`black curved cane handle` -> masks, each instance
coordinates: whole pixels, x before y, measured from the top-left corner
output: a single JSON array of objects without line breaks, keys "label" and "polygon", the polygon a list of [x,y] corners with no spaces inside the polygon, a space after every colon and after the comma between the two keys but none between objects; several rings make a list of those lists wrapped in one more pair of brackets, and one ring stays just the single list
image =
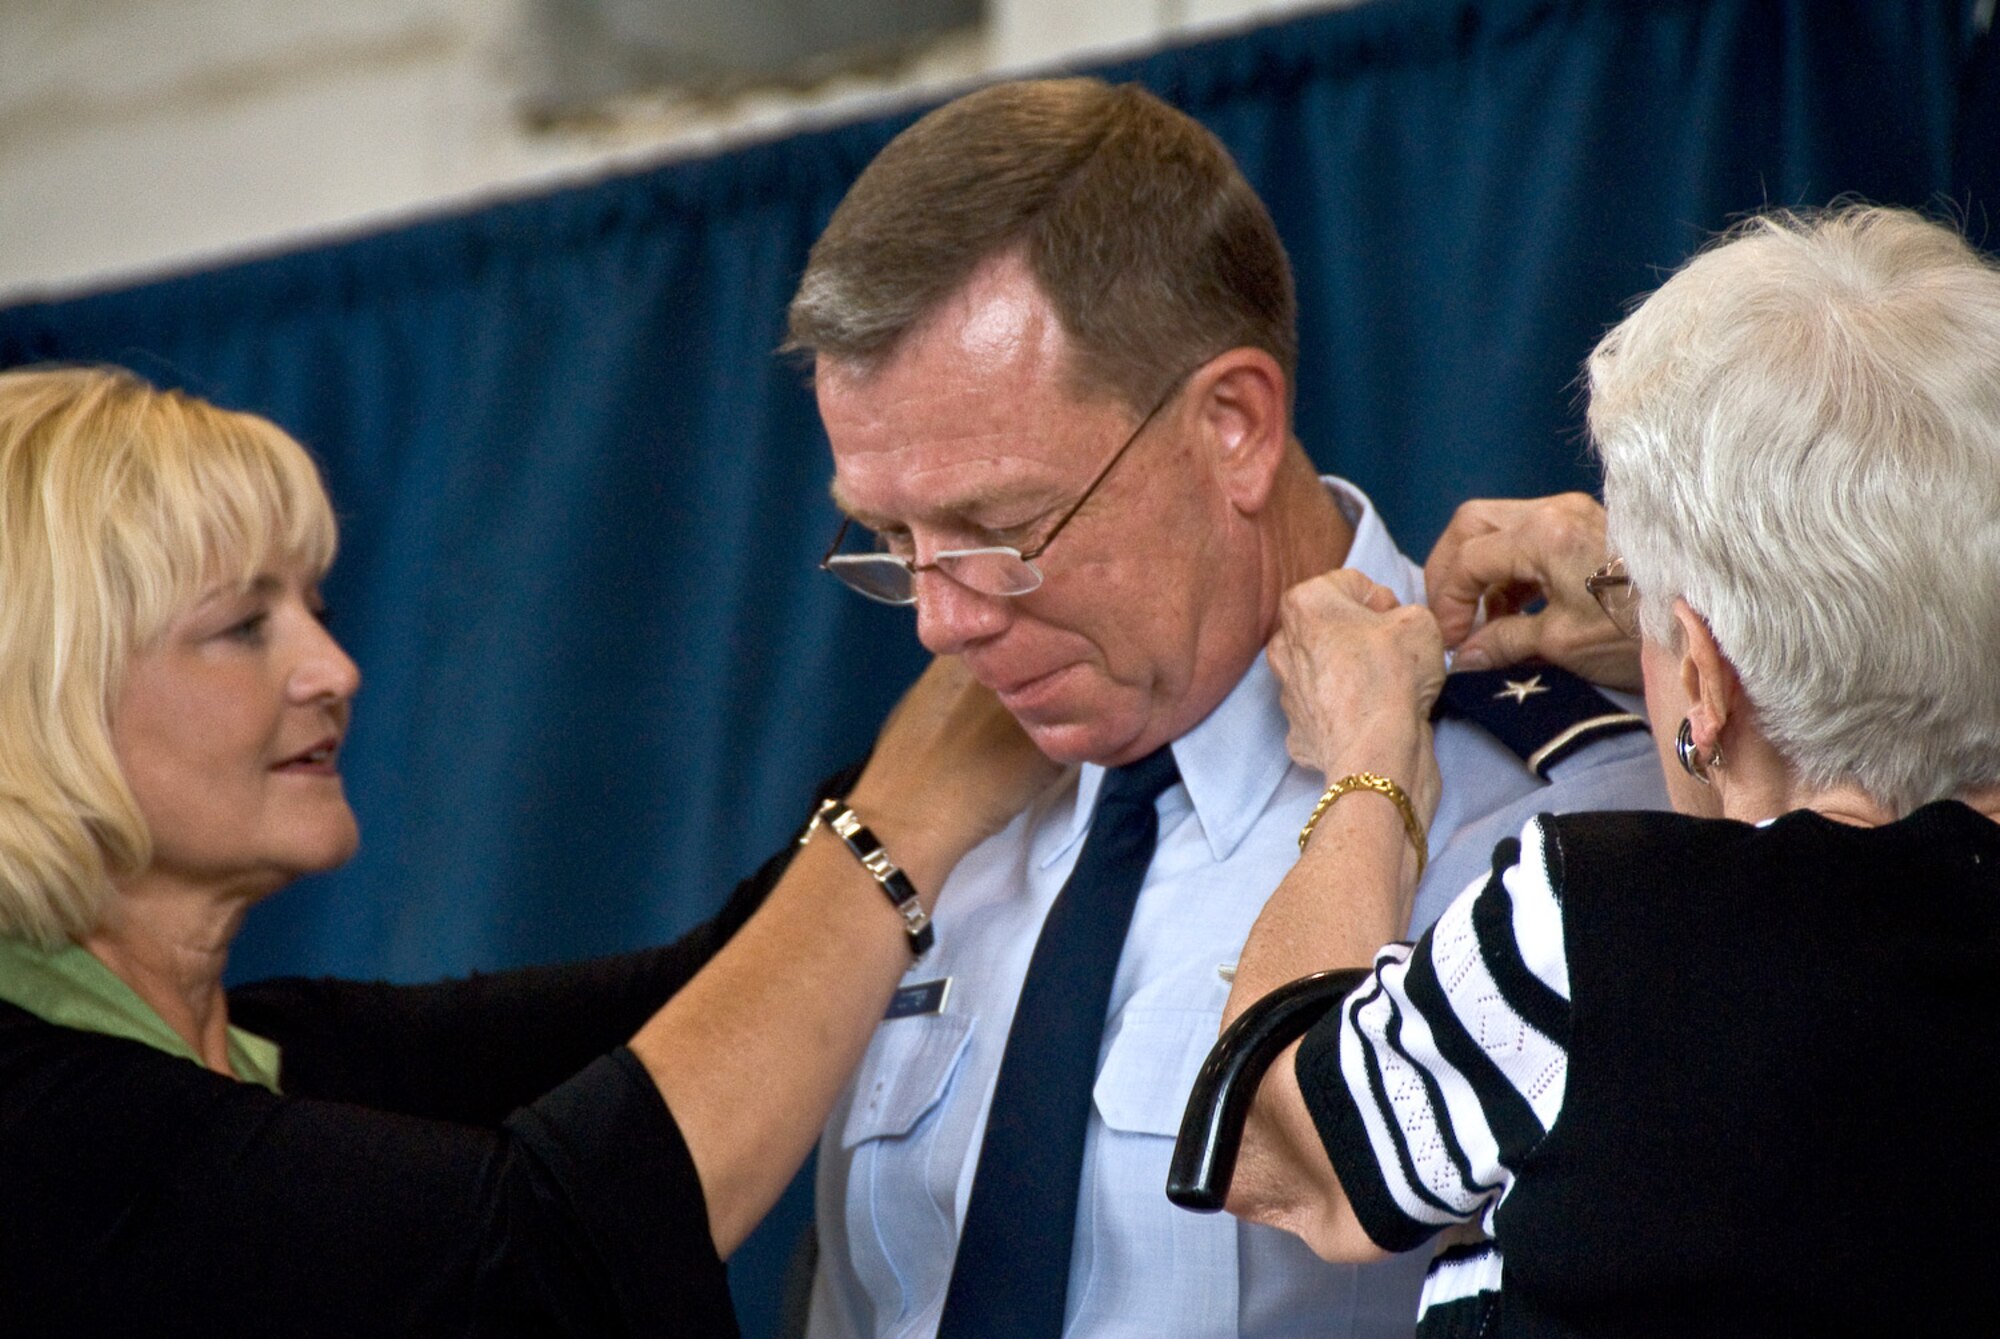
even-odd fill
[{"label": "black curved cane handle", "polygon": [[1253,1004],[1224,1031],[1201,1068],[1190,1095],[1172,1157],[1166,1189],[1167,1198],[1178,1206],[1196,1212],[1212,1213],[1222,1210],[1232,1179],[1248,1112],[1265,1072],[1279,1053],[1310,1030],[1326,1013],[1372,973],[1370,968],[1351,968],[1314,973],[1281,986]]}]

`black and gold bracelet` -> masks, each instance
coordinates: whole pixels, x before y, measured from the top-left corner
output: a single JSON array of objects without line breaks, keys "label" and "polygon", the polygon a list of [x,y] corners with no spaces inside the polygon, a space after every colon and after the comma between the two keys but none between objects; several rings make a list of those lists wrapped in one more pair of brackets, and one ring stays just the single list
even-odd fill
[{"label": "black and gold bracelet", "polygon": [[923,909],[917,891],[905,873],[890,860],[882,844],[841,799],[829,797],[823,800],[798,841],[803,847],[817,827],[825,826],[837,835],[879,886],[903,920],[913,957],[920,959],[933,945],[935,936],[928,913]]}]

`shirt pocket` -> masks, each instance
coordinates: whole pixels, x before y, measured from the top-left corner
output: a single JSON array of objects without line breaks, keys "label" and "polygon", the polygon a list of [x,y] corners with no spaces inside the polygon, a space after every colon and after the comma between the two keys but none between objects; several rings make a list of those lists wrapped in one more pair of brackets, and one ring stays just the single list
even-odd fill
[{"label": "shirt pocket", "polygon": [[964,1125],[951,1105],[955,1080],[964,1062],[975,1019],[964,1015],[937,1014],[899,1018],[881,1024],[856,1076],[853,1099],[841,1126],[839,1158],[847,1160],[844,1216],[846,1261],[874,1319],[867,1328],[878,1334],[893,1332],[941,1298],[956,1246],[953,1205],[961,1160],[937,1148],[948,1126],[955,1133]]},{"label": "shirt pocket", "polygon": [[943,1098],[967,1048],[974,1020],[968,1015],[932,1014],[892,1020],[880,1026],[856,1076],[854,1097],[841,1132],[841,1147],[850,1151],[871,1140],[909,1135]]},{"label": "shirt pocket", "polygon": [[1218,1037],[1220,1014],[1205,1009],[1126,1009],[1094,1086],[1093,1099],[1099,1116],[1108,1128],[1126,1133],[1176,1137],[1194,1079]]},{"label": "shirt pocket", "polygon": [[1083,1293],[1078,1307],[1078,1329],[1110,1339],[1137,1339],[1165,1334],[1202,1339],[1233,1338],[1239,1330],[1237,1225],[1226,1215],[1196,1215],[1173,1207],[1164,1194],[1168,1165],[1193,1081],[1217,1036],[1220,1009],[1127,1008],[1119,1020],[1092,1093],[1101,1128],[1090,1156]]}]

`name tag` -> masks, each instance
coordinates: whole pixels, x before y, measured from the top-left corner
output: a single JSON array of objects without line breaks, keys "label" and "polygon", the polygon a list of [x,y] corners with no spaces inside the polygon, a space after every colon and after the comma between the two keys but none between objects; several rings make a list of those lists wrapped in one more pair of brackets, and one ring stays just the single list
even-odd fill
[{"label": "name tag", "polygon": [[930,981],[906,985],[897,990],[892,997],[885,1016],[886,1021],[906,1017],[942,1013],[945,1007],[952,979],[947,977]]}]

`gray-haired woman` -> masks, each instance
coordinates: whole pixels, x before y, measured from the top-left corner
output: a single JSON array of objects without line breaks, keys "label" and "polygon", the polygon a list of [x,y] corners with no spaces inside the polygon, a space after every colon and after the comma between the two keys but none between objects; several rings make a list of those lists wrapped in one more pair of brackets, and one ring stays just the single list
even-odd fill
[{"label": "gray-haired woman", "polygon": [[[1308,970],[1373,963],[1371,975],[1269,1072],[1252,1115],[1229,1208],[1295,1232],[1326,1257],[1367,1258],[1476,1226],[1486,1239],[1444,1250],[1426,1292],[1425,1332],[1511,1334],[1973,1333],[1991,1329],[1986,1222],[2000,1193],[1986,1083],[2000,1063],[2000,275],[1950,230],[1901,210],[1852,209],[1753,220],[1689,263],[1602,341],[1589,361],[1590,432],[1603,462],[1612,565],[1593,584],[1609,615],[1638,638],[1647,698],[1678,814],[1601,813],[1535,820],[1417,945],[1390,945],[1407,913],[1422,836],[1389,801],[1347,791],[1332,804],[1241,955],[1231,1011]],[[1334,779],[1385,773],[1420,818],[1438,789],[1424,721],[1443,674],[1437,623],[1349,572],[1297,589],[1271,658],[1284,683],[1294,751]]]}]

